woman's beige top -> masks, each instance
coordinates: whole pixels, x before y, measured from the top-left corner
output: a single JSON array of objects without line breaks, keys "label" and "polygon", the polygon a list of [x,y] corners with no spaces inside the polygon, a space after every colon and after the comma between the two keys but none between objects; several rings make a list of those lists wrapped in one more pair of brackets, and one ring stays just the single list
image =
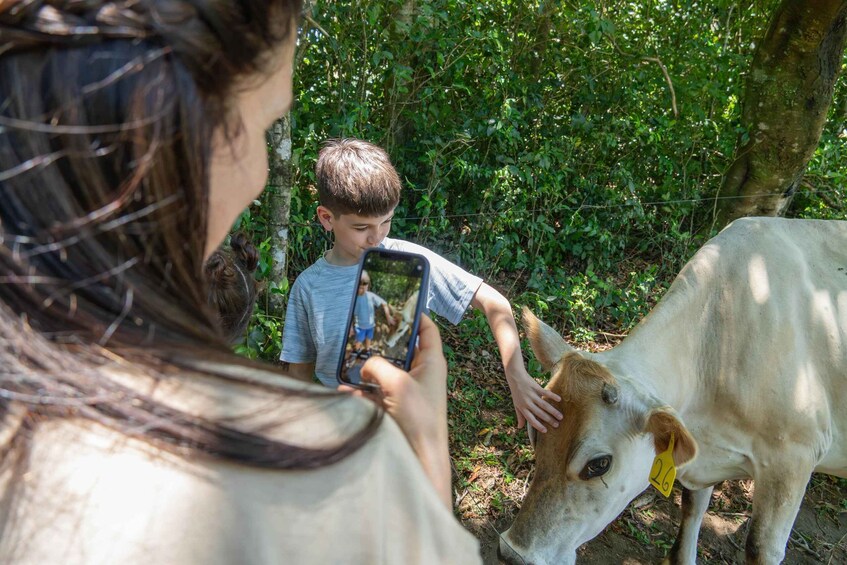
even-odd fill
[{"label": "woman's beige top", "polygon": [[[271,471],[217,461],[182,458],[93,423],[80,420],[50,420],[37,425],[25,449],[7,453],[0,475],[0,562],[7,564],[125,564],[205,564],[480,563],[478,544],[442,503],[394,420],[386,416],[375,436],[354,454],[334,465],[310,471]],[[187,378],[144,384],[154,398],[186,410],[203,412],[211,416],[240,417],[239,427],[253,426],[276,438],[313,447],[331,445],[363,424],[373,407],[356,398],[299,398],[206,377]],[[269,373],[250,371],[251,378],[261,381],[287,381]],[[276,420],[285,422],[265,428]],[[287,384],[293,388],[311,385]]]}]

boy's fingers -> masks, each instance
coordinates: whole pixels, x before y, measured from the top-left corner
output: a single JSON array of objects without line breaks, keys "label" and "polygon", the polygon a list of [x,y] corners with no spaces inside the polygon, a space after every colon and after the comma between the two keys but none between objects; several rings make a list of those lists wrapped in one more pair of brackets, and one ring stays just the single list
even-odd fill
[{"label": "boy's fingers", "polygon": [[526,413],[525,416],[528,423],[534,428],[539,431],[543,433],[547,433],[547,428],[543,424],[538,421],[532,413]]},{"label": "boy's fingers", "polygon": [[557,402],[561,402],[561,397],[554,392],[541,386],[538,382],[532,379],[533,387],[535,391],[540,397]]},{"label": "boy's fingers", "polygon": [[559,424],[559,420],[557,419],[555,415],[544,412],[541,408],[537,408],[533,413],[537,419],[541,420],[554,427],[557,428]]},{"label": "boy's fingers", "polygon": [[516,411],[517,427],[520,429],[524,427],[526,423],[526,420],[521,411],[516,409]]},{"label": "boy's fingers", "polygon": [[538,404],[540,404],[542,410],[553,415],[556,419],[560,420],[564,417],[559,410],[549,401],[556,402],[561,402],[561,397],[555,393],[546,389],[535,383],[538,387],[537,390],[539,398]]},{"label": "boy's fingers", "polygon": [[560,402],[561,401],[561,397],[555,393],[547,389],[541,388],[541,396],[548,399],[552,400],[556,402]]},{"label": "boy's fingers", "polygon": [[541,409],[547,413],[558,420],[561,420],[563,417],[562,413],[553,405],[549,402],[542,398],[539,402]]}]

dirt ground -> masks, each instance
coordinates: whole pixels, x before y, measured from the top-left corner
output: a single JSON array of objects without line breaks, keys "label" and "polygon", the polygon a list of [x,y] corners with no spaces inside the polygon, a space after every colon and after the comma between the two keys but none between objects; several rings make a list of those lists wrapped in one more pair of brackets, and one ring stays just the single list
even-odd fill
[{"label": "dirt ground", "polygon": [[[635,500],[602,534],[579,549],[577,563],[602,565],[617,563],[629,565],[659,563],[672,545],[679,522],[679,508],[680,490],[676,488],[668,500],[650,488]],[[847,481],[816,474],[811,480],[788,544],[785,564],[847,564]],[[698,563],[744,563],[744,543],[754,487],[753,481],[727,481],[716,487],[710,507],[701,529],[698,550]],[[460,503],[460,508],[474,508],[462,518],[464,525],[480,539],[484,564],[500,564],[496,554],[498,532],[508,528],[517,512],[517,506],[511,507],[498,516],[488,512],[486,517],[478,515],[483,503],[478,493],[468,492]],[[497,482],[494,477],[478,479],[483,484]]]}]

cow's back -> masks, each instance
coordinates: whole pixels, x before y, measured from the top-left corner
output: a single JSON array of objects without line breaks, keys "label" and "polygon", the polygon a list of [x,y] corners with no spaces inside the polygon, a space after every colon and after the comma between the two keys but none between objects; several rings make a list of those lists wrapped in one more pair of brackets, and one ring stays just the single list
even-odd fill
[{"label": "cow's back", "polygon": [[[813,358],[820,372],[840,371],[842,378],[847,370],[847,222],[818,220],[797,220],[777,218],[744,218],[734,222],[704,246],[691,262],[696,263],[701,255],[712,260],[718,254],[715,284],[722,305],[715,311],[716,321],[747,334],[736,336],[748,344],[747,354],[755,354],[757,349],[772,358],[798,357]],[[771,345],[779,342],[794,344],[793,349],[773,350]]]},{"label": "cow's back", "polygon": [[734,405],[740,435],[749,434],[749,449],[775,449],[792,444],[812,449],[822,471],[843,475],[847,470],[847,450],[843,447],[847,422],[847,411],[840,405],[847,397],[847,222],[769,218],[746,218],[734,222],[703,248],[702,253],[714,255],[716,248],[723,257],[718,260],[718,302],[711,311],[720,346],[712,350],[714,356],[704,358],[713,365],[712,386],[724,393],[715,406],[720,411],[721,405]]},{"label": "cow's back", "polygon": [[703,442],[705,461],[711,450],[717,460],[735,460],[739,468],[747,468],[758,452],[790,443],[811,446],[821,462],[820,470],[843,476],[847,468],[847,448],[842,447],[847,429],[847,412],[841,404],[847,399],[847,222],[769,218],[746,218],[735,221],[702,247],[680,273],[662,301],[619,348],[628,361],[645,357],[645,351],[651,352],[650,369],[663,374],[657,388],[671,399],[687,397],[686,421]]}]

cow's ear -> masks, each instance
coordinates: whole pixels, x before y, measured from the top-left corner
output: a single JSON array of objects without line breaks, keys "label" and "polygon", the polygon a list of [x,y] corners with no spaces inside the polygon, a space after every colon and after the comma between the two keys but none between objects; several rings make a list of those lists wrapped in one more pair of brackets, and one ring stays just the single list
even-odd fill
[{"label": "cow's ear", "polygon": [[688,463],[696,457],[698,449],[696,441],[683,424],[669,407],[663,407],[652,410],[648,415],[645,432],[653,434],[656,453],[661,453],[667,449],[672,435],[674,436],[674,443],[673,456],[675,465],[679,467]]},{"label": "cow's ear", "polygon": [[522,323],[530,342],[532,350],[544,369],[549,372],[553,367],[565,354],[575,350],[567,344],[560,334],[540,320],[525,306],[523,308]]}]

